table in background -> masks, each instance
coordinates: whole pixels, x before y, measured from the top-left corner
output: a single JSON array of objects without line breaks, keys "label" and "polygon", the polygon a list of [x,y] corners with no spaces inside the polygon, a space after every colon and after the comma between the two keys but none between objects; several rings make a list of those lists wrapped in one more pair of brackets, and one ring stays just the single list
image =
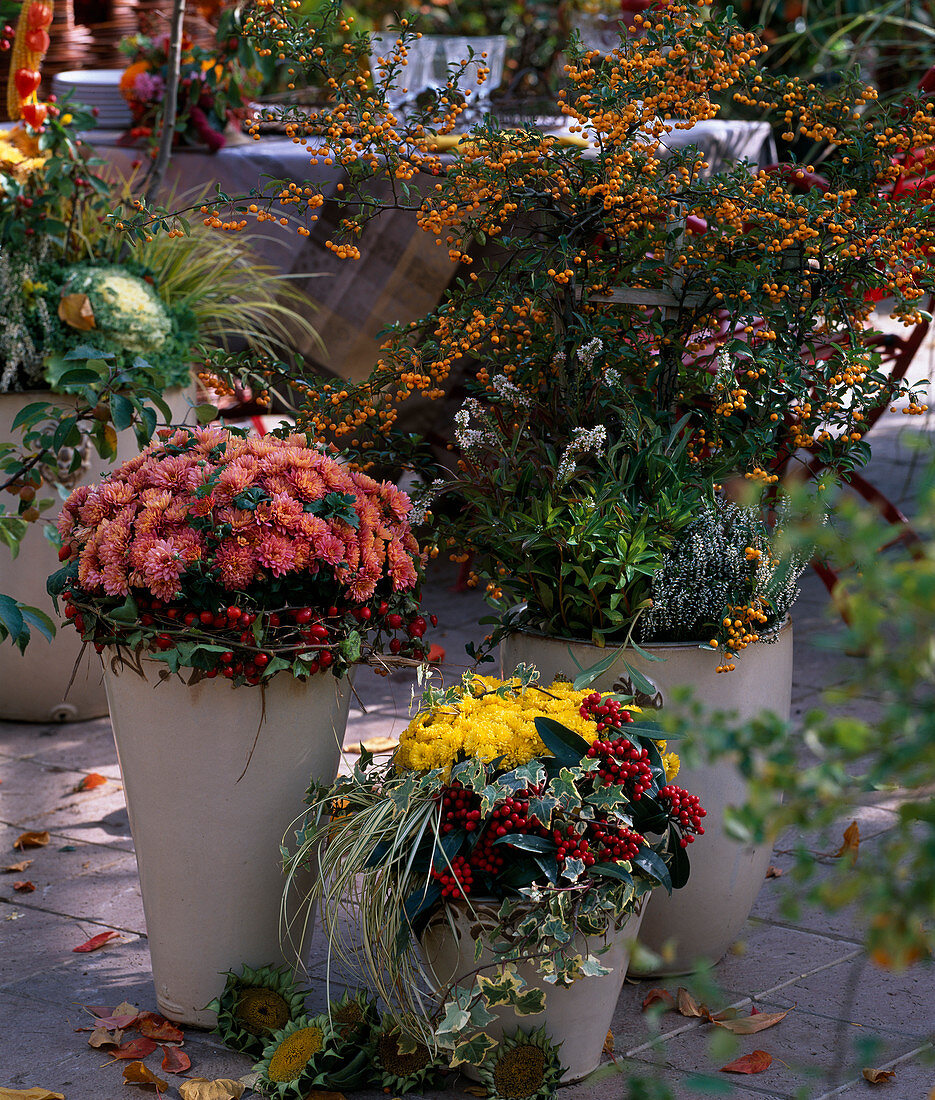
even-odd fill
[{"label": "table in background", "polygon": [[[413,321],[437,306],[457,269],[444,246],[436,246],[434,237],[419,230],[411,211],[387,210],[368,224],[359,242],[360,260],[341,260],[325,247],[343,215],[335,203],[326,201],[309,237],[298,236],[295,229],[268,222],[258,227],[257,249],[260,258],[282,272],[299,276],[294,283],[312,302],[312,319],[326,350],[310,343],[297,349],[310,363],[351,380],[366,377],[377,357],[379,332],[389,323]],[[301,182],[312,176],[326,200],[334,197],[338,183],[348,180],[342,166],[311,165],[309,151],[289,138],[265,138],[227,146],[216,154],[189,150],[177,150],[170,163],[162,199],[178,206],[186,195],[216,188],[236,198],[264,185],[263,177]],[[663,143],[672,150],[693,143],[703,151],[712,171],[744,159],[760,167],[774,159],[771,128],[768,123],[712,120],[698,123],[689,130],[673,130]],[[130,177],[143,154],[138,149],[115,146],[115,133],[89,133],[101,156],[119,173]],[[376,196],[389,195],[389,187],[374,181],[371,188]]]}]

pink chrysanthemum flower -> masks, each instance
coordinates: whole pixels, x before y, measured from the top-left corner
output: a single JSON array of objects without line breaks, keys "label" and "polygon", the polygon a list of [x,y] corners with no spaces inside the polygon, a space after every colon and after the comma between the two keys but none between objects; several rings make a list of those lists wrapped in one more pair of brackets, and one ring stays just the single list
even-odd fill
[{"label": "pink chrysanthemum flower", "polygon": [[417,582],[418,576],[410,553],[406,551],[400,540],[394,539],[386,545],[386,557],[395,592],[413,588]]},{"label": "pink chrysanthemum flower", "polygon": [[289,480],[296,494],[304,500],[310,502],[320,499],[327,492],[324,481],[319,473],[313,469],[300,468],[292,471],[289,476]]},{"label": "pink chrysanthemum flower", "polygon": [[254,579],[257,568],[257,560],[252,548],[233,539],[226,539],[219,547],[214,557],[215,568],[223,586],[229,590],[245,589]]},{"label": "pink chrysanthemum flower", "polygon": [[170,600],[178,594],[180,586],[180,580],[184,567],[184,562],[176,546],[168,540],[155,538],[135,549],[132,557],[136,566],[134,573],[141,583],[160,599]]},{"label": "pink chrysanthemum flower", "polygon": [[289,539],[281,535],[271,532],[263,537],[256,546],[256,553],[258,561],[275,576],[281,576],[295,567],[295,558],[293,545]]}]

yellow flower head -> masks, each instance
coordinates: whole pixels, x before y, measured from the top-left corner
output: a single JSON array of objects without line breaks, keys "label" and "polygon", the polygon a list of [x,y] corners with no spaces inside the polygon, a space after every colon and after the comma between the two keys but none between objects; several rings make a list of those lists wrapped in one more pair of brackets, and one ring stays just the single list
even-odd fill
[{"label": "yellow flower head", "polygon": [[457,703],[418,714],[403,732],[394,760],[397,770],[449,769],[460,757],[475,758],[488,762],[501,757],[505,771],[521,765],[547,751],[535,730],[535,718],[547,716],[576,732],[590,743],[598,738],[595,722],[581,715],[580,709],[590,691],[577,691],[567,681],[555,681],[545,689],[532,684],[523,690],[518,679],[502,681],[492,677],[475,676],[461,693]]}]

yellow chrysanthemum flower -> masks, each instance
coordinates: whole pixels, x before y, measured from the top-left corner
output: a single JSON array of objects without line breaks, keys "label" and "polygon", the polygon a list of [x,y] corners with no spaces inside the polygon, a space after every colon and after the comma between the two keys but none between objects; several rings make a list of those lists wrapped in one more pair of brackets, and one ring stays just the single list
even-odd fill
[{"label": "yellow chrysanthemum flower", "polygon": [[[460,756],[477,758],[486,762],[502,757],[504,769],[516,768],[546,751],[535,729],[535,718],[549,716],[591,743],[598,737],[595,722],[581,716],[580,709],[590,690],[576,691],[568,681],[555,681],[545,689],[533,684],[523,691],[517,679],[502,681],[492,677],[475,676],[455,706],[438,708],[417,715],[402,734],[395,758],[396,769],[422,771],[438,768],[448,769]],[[506,694],[497,694],[504,685],[510,689]]]}]

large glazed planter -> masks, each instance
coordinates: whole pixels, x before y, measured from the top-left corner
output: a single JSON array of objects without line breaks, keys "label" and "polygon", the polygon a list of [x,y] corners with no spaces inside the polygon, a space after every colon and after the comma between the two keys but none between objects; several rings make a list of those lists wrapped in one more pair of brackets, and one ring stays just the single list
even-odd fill
[{"label": "large glazed planter", "polygon": [[[570,945],[575,954],[595,953],[609,943],[609,949],[599,957],[601,964],[611,970],[607,975],[582,978],[568,987],[545,983],[532,962],[517,965],[518,974],[530,988],[541,988],[546,992],[545,1011],[534,1015],[517,1016],[511,1006],[491,1008],[496,1020],[483,1029],[496,1041],[519,1027],[528,1030],[544,1027],[552,1042],[561,1044],[560,1057],[565,1070],[561,1082],[570,1084],[592,1072],[598,1065],[627,970],[631,946],[637,936],[646,905],[639,905],[638,909],[627,917],[619,928],[599,937],[576,936]],[[456,982],[470,985],[478,968],[489,978],[498,966],[486,945],[475,961],[475,942],[497,924],[498,902],[473,901],[473,912],[467,908],[449,909],[451,925],[443,909],[432,919],[420,938],[422,953],[440,992]],[[460,1066],[463,1073],[478,1079],[469,1066]]]},{"label": "large glazed planter", "polygon": [[[83,646],[76,630],[57,620],[57,632],[51,643],[36,634],[23,655],[11,645],[0,646],[0,720],[35,722],[80,721],[107,715],[107,704],[99,663],[89,648],[76,669]],[[17,558],[12,559],[6,547],[0,547],[0,591],[40,609],[56,619],[46,588],[46,578],[60,566],[55,552],[42,533],[43,520],[31,525],[22,543]],[[12,423],[21,408],[41,400],[68,407],[69,398],[44,391],[0,395],[0,441],[13,439]],[[139,450],[133,431],[127,430],[118,435],[118,454],[113,465],[99,457],[91,445],[80,475],[74,479],[73,485],[96,480],[114,466],[134,456]],[[177,424],[183,422],[190,409],[191,389],[175,389],[163,394]],[[54,507],[44,514],[54,519],[58,511]]]},{"label": "large glazed planter", "polygon": [[[666,960],[654,974],[679,974],[694,970],[700,961],[717,962],[736,939],[747,918],[766,875],[772,846],[744,846],[727,837],[723,825],[725,808],[745,803],[748,787],[741,773],[724,758],[715,764],[681,769],[675,782],[698,796],[706,810],[705,833],[690,846],[691,874],[687,885],[670,896],[655,890],[647,904],[639,942]],[[667,643],[642,647],[663,661],[650,663],[631,651],[594,681],[596,690],[632,691],[622,664],[623,659],[654,682],[659,691],[652,700],[640,700],[644,707],[662,705],[676,686],[690,686],[696,699],[710,709],[736,713],[743,720],[768,711],[787,720],[791,704],[793,629],[788,621],[774,642],[750,645],[737,658],[735,671],[717,674],[718,654],[698,646]],[[571,642],[529,633],[511,635],[500,647],[505,674],[522,662],[537,665],[545,684],[561,673],[572,679],[609,652],[583,642]]]},{"label": "large glazed planter", "polygon": [[158,1008],[168,1018],[195,1026],[214,1027],[215,1015],[204,1008],[223,989],[227,969],[305,963],[302,929],[281,932],[280,907],[284,884],[280,847],[301,807],[312,775],[330,783],[336,775],[350,698],[350,683],[323,673],[303,683],[286,674],[277,675],[264,687],[233,687],[224,679],[207,679],[188,687],[176,675],[159,682],[163,663],[144,658],[145,679],[127,665],[115,664],[110,648],[104,652],[105,684],[137,857]]}]

